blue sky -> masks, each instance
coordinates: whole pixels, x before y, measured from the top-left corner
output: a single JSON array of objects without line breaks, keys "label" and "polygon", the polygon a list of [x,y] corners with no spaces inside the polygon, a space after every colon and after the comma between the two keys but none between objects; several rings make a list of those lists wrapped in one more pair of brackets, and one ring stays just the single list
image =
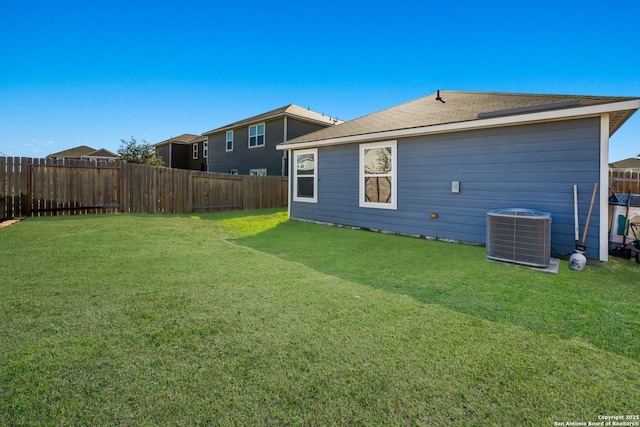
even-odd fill
[{"label": "blue sky", "polygon": [[[640,3],[636,0],[608,1],[410,1],[314,2],[299,0],[219,2],[215,1],[58,0],[10,1],[0,1],[0,154],[37,157],[81,145],[117,151],[121,139],[137,138],[153,144],[183,133],[198,134],[244,118],[292,103],[344,120],[348,120],[433,93],[436,89],[589,95],[640,96]],[[640,154],[640,112],[635,114],[611,139],[610,161],[618,160]]]}]

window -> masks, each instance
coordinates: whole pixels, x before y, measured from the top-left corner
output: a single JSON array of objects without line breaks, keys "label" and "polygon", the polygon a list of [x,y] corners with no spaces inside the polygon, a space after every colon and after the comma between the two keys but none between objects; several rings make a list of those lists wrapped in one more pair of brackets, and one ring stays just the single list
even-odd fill
[{"label": "window", "polygon": [[311,149],[307,150],[294,151],[294,159],[295,163],[294,168],[293,187],[293,201],[302,202],[317,203],[317,149]]},{"label": "window", "polygon": [[397,144],[395,140],[389,142],[385,142],[360,145],[359,206],[363,207],[387,209],[396,209],[397,201]]},{"label": "window", "polygon": [[206,142],[203,142],[203,158],[208,158],[208,142],[204,141]]},{"label": "window", "polygon": [[267,170],[266,168],[263,168],[259,169],[250,169],[250,176],[267,176]]},{"label": "window", "polygon": [[233,151],[233,131],[227,131],[226,134],[226,151]]},{"label": "window", "polygon": [[198,159],[198,145],[199,144],[195,143],[193,145],[193,159]]},{"label": "window", "polygon": [[228,171],[230,172],[229,173],[232,175],[238,175],[238,169],[232,169]]},{"label": "window", "polygon": [[250,126],[249,129],[249,148],[259,147],[260,146],[264,146],[265,142],[264,140],[265,126],[263,123],[258,125]]}]

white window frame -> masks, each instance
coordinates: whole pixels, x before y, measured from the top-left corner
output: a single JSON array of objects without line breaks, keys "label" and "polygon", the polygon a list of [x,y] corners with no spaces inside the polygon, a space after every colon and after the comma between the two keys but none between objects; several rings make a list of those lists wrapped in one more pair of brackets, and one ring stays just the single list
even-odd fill
[{"label": "white window frame", "polygon": [[267,169],[265,168],[257,168],[255,169],[250,169],[249,175],[252,176],[267,176]]},{"label": "white window frame", "polygon": [[194,143],[193,146],[193,160],[198,159],[199,151],[198,143]]},{"label": "white window frame", "polygon": [[[397,191],[398,187],[397,178],[397,141],[388,141],[364,144],[360,144],[359,151],[359,206],[366,208],[388,209],[397,210]],[[380,148],[391,147],[391,172],[387,174],[365,175],[364,165],[365,151],[371,149]],[[365,180],[366,176],[377,176],[382,177],[387,176],[391,178],[391,198],[390,203],[370,202],[365,202]]]},{"label": "white window frame", "polygon": [[209,142],[205,141],[203,143],[203,158],[208,158],[208,143]]},{"label": "white window frame", "polygon": [[[317,203],[318,171],[318,151],[316,147],[315,149],[295,150],[293,153],[293,201],[311,203]],[[314,154],[314,171],[313,175],[304,175],[304,177],[313,177],[313,197],[298,196],[298,180],[297,155]]]},{"label": "white window frame", "polygon": [[225,147],[227,152],[233,151],[233,143],[234,131],[232,130],[226,132]]},{"label": "white window frame", "polygon": [[228,171],[230,172],[229,173],[232,175],[238,175],[238,169],[232,169]]},{"label": "white window frame", "polygon": [[[248,131],[248,147],[251,149],[255,148],[264,147],[265,145],[265,141],[266,127],[265,123],[260,123],[253,125],[249,126]],[[252,146],[251,143],[251,130],[252,128],[256,128],[256,134],[255,136],[256,140],[256,144]],[[259,135],[260,136],[262,136],[262,144],[258,144]],[[263,133],[258,133],[258,129],[261,125],[262,127]]]}]

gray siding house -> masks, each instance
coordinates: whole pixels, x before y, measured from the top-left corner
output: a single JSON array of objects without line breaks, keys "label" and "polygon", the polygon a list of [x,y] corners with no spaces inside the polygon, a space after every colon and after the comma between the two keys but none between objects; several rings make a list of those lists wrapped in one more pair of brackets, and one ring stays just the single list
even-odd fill
[{"label": "gray siding house", "polygon": [[608,139],[640,106],[640,98],[439,91],[434,94],[326,129],[281,143],[277,149],[288,151],[291,169],[289,210],[290,218],[366,228],[444,240],[486,245],[487,212],[498,209],[515,208],[533,209],[551,213],[551,253],[568,256],[574,249],[573,185],[578,185],[579,223],[582,234],[595,182],[600,183],[587,235],[587,257],[604,261],[608,260]]},{"label": "gray siding house", "polygon": [[288,169],[286,159],[286,152],[280,152],[276,150],[276,145],[284,141],[341,123],[343,121],[291,104],[290,105],[223,126],[202,134],[208,140],[209,154],[209,171],[245,175],[267,175],[288,176]]},{"label": "gray siding house", "polygon": [[163,159],[165,166],[171,168],[206,171],[208,163],[208,149],[206,137],[190,134],[183,134],[155,144],[157,155]]}]

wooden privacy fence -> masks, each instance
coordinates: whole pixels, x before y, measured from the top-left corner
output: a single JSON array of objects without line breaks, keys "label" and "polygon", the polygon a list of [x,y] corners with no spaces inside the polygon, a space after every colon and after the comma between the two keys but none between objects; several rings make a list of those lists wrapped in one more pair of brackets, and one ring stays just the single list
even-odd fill
[{"label": "wooden privacy fence", "polygon": [[117,212],[134,213],[175,213],[204,212],[243,209],[279,208],[287,205],[288,193],[288,179],[284,177],[264,177],[244,176],[147,166],[127,163],[0,157],[0,220],[24,216],[62,215]]},{"label": "wooden privacy fence", "polygon": [[611,188],[617,193],[626,193],[629,191],[633,194],[640,194],[640,170],[618,169],[609,169],[609,183]]}]

